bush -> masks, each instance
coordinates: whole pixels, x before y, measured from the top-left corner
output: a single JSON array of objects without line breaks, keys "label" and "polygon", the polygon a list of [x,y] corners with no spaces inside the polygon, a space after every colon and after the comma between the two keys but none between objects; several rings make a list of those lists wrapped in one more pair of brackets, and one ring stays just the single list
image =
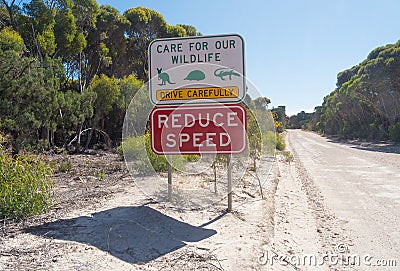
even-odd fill
[{"label": "bush", "polygon": [[187,155],[183,155],[183,158],[188,162],[195,162],[199,161],[200,157],[200,155],[196,154],[189,154]]},{"label": "bush", "polygon": [[[140,174],[146,174],[150,173],[154,171],[159,172],[168,171],[168,163],[167,159],[165,155],[158,155],[153,152],[151,148],[150,141],[150,135],[148,133],[142,136],[130,137],[125,139],[121,144],[118,150],[121,156],[124,155],[127,162],[131,162],[134,169]],[[172,164],[175,169],[183,169],[185,162],[183,156],[177,155],[172,155]]]},{"label": "bush", "polygon": [[144,146],[145,136],[140,136],[136,137],[129,137],[124,140],[118,148],[118,153],[128,161],[137,160],[141,160],[144,156],[144,151],[143,153]]},{"label": "bush", "polygon": [[40,214],[47,210],[52,203],[51,194],[52,183],[48,180],[52,172],[51,168],[45,160],[35,155],[20,155],[13,158],[1,149],[0,152],[0,218],[25,218],[34,215]]},{"label": "bush", "polygon": [[276,145],[276,133],[272,131],[268,131],[262,135],[263,152],[267,154],[272,155],[275,153]]},{"label": "bush", "polygon": [[62,172],[66,172],[70,171],[73,167],[73,164],[69,161],[65,161],[61,162],[58,168],[58,171]]},{"label": "bush", "polygon": [[277,133],[276,136],[276,149],[280,151],[282,151],[286,148],[286,144],[284,139],[282,135]]},{"label": "bush", "polygon": [[400,142],[400,122],[395,123],[397,124],[392,125],[389,129],[389,131],[390,139],[396,142]]},{"label": "bush", "polygon": [[263,134],[262,138],[263,146],[263,152],[269,154],[274,154],[275,150],[283,151],[286,147],[286,144],[284,139],[282,135],[278,133],[271,131],[267,131],[267,132]]},{"label": "bush", "polygon": [[288,163],[293,162],[294,160],[294,155],[289,151],[282,151],[282,155],[285,157],[285,161]]},{"label": "bush", "polygon": [[151,164],[153,168],[156,172],[165,171],[169,170],[168,169],[168,162],[166,156],[162,155],[158,155],[153,152],[151,148],[150,136],[151,135],[147,133],[145,136],[145,140],[146,152]]}]

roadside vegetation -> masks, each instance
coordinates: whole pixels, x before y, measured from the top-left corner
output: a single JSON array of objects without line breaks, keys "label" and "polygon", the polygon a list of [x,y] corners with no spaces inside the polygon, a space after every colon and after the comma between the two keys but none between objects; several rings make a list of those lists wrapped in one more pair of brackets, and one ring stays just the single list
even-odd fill
[{"label": "roadside vegetation", "polygon": [[[52,170],[45,161],[38,156],[30,153],[80,153],[92,148],[113,148],[120,143],[124,116],[131,100],[147,78],[147,47],[154,38],[193,36],[200,35],[194,27],[189,25],[169,25],[160,13],[150,9],[139,7],[129,9],[122,14],[114,7],[107,5],[98,5],[97,0],[79,1],[75,0],[57,1],[31,0],[33,1],[0,1],[0,132],[8,138],[0,151],[0,218],[23,218],[45,211],[51,204],[51,183],[49,179]],[[165,157],[149,154],[158,171],[166,167]],[[58,172],[70,172],[73,166],[68,160],[53,166]],[[104,178],[104,171],[100,171],[95,175],[100,179]],[[145,142],[145,136],[139,136],[140,141]],[[146,170],[143,164],[140,170]]]},{"label": "roadside vegetation", "polygon": [[366,59],[360,63],[350,68],[339,73],[337,77],[336,89],[326,96],[322,105],[315,108],[314,113],[308,113],[302,112],[290,118],[288,127],[293,128],[301,128],[316,131],[322,133],[341,136],[345,138],[355,139],[380,140],[389,140],[400,142],[400,81],[399,77],[400,65],[400,42],[379,47],[371,51]]},{"label": "roadside vegetation", "polygon": [[[129,163],[133,163],[132,167],[136,170],[138,174],[145,175],[154,172],[164,172],[168,170],[168,161],[166,155],[158,155],[153,152],[151,148],[150,136],[149,132],[144,135],[139,136],[126,138],[118,148],[118,152],[122,160],[124,157]],[[173,155],[172,160],[173,169],[176,170],[183,169],[185,162],[189,161],[192,162],[196,161],[196,155],[189,156]]]},{"label": "roadside vegetation", "polygon": [[0,1],[0,131],[9,136],[14,153],[21,151],[58,151],[81,152],[94,146],[113,147],[119,145],[125,113],[132,98],[147,79],[147,49],[150,42],[156,38],[180,37],[200,35],[194,27],[189,25],[169,25],[160,13],[147,8],[139,7],[128,9],[122,14],[112,6],[100,5],[94,0],[80,1],[74,0],[60,1],[31,0],[33,1]]},{"label": "roadside vegetation", "polygon": [[0,219],[7,219],[24,218],[44,212],[51,206],[52,202],[52,191],[51,193],[52,183],[49,178],[52,173],[52,168],[47,161],[36,155],[30,154],[20,154],[13,157],[3,146],[5,142],[4,138],[0,133]]}]

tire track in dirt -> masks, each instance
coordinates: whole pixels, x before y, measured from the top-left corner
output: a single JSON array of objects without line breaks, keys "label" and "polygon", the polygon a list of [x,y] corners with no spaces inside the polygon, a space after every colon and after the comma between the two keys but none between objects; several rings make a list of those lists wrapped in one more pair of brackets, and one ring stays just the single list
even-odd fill
[{"label": "tire track in dirt", "polygon": [[[339,220],[326,206],[324,197],[303,164],[291,141],[290,133],[286,133],[286,138],[289,146],[289,150],[293,153],[296,161],[295,166],[297,174],[301,183],[302,189],[306,196],[309,208],[312,210],[317,226],[317,230],[321,243],[322,243],[323,255],[332,255],[345,253],[350,254],[351,252],[349,246],[352,246],[353,242],[351,238],[347,233],[347,229],[344,223]],[[349,264],[345,262],[344,265],[340,266],[329,265],[330,270],[357,270]],[[342,251],[344,247],[346,251]]]},{"label": "tire track in dirt", "polygon": [[[343,224],[330,211],[325,205],[324,198],[311,177],[300,160],[294,148],[291,146],[290,135],[286,133],[286,140],[288,144],[288,149],[295,155],[295,161],[288,164],[283,156],[278,156],[276,165],[278,172],[278,182],[274,200],[275,213],[274,222],[274,235],[268,249],[269,257],[274,255],[278,257],[285,256],[286,258],[280,261],[276,259],[274,263],[270,262],[265,265],[269,267],[269,270],[317,270],[355,270],[350,266],[334,266],[322,258],[326,255],[332,255],[337,253],[336,247],[344,244],[352,244],[351,240],[346,234],[346,230]],[[316,258],[311,259],[307,256],[313,255]],[[346,249],[346,253],[351,252]],[[312,262],[313,259],[318,262]]]}]

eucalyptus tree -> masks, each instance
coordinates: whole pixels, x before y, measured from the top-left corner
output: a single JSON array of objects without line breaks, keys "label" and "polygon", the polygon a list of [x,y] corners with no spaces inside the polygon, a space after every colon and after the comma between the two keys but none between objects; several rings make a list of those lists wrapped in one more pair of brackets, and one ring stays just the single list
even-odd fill
[{"label": "eucalyptus tree", "polygon": [[117,78],[121,78],[132,73],[127,60],[127,43],[128,41],[125,34],[131,24],[124,16],[120,14],[118,10],[108,5],[101,5],[96,20],[96,29],[88,34],[88,45],[87,50],[88,54],[89,70],[90,76],[105,74],[109,76],[114,76]]},{"label": "eucalyptus tree", "polygon": [[130,27],[126,33],[128,37],[128,59],[134,73],[140,80],[147,80],[147,71],[148,67],[147,58],[148,58],[147,49],[151,41],[157,38],[162,38],[167,36],[167,30],[168,26],[163,16],[159,13],[150,9],[142,7],[135,7],[137,8],[132,8],[125,11],[124,15],[130,23]]},{"label": "eucalyptus tree", "polygon": [[52,61],[40,62],[35,58],[24,55],[25,45],[22,38],[19,34],[12,30],[5,28],[0,33],[0,113],[2,126],[1,129],[12,136],[14,150],[18,150],[23,147],[34,146],[41,140],[45,143],[53,141],[51,137],[57,126],[57,119],[59,79],[54,75],[60,71],[60,63]]},{"label": "eucalyptus tree", "polygon": [[337,88],[324,98],[324,102],[315,114],[314,129],[332,134],[339,134],[348,137],[357,137],[373,139],[379,139],[396,138],[393,131],[397,131],[397,126],[400,122],[400,81],[399,77],[400,69],[400,42],[379,47],[370,52],[367,58],[359,64],[339,73],[337,79]]}]

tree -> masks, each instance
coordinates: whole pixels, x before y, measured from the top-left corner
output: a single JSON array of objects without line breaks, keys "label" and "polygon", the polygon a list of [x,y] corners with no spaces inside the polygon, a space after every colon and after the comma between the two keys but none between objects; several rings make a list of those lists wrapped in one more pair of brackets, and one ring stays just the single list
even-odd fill
[{"label": "tree", "polygon": [[40,140],[49,141],[49,131],[54,131],[56,127],[56,118],[59,81],[56,74],[60,69],[59,63],[53,61],[39,62],[35,58],[23,56],[22,38],[17,33],[7,29],[3,29],[0,33],[1,48],[0,55],[0,89],[2,90],[0,94],[0,116],[2,116],[2,128],[14,137],[13,146],[16,151],[23,147],[37,144]]},{"label": "tree", "polygon": [[[126,112],[126,117],[125,121],[126,129],[124,132],[126,137],[144,135],[148,128],[148,122],[150,113],[154,106],[150,101],[148,84],[144,84],[136,93],[130,103]],[[131,134],[126,134],[127,132],[131,132]]]},{"label": "tree", "polygon": [[[147,46],[154,38],[179,37],[190,35],[199,35],[194,27],[189,25],[168,25],[161,14],[155,11],[141,7],[129,9],[122,15],[112,6],[99,6],[95,0],[31,0],[18,2],[13,0],[0,0],[0,124],[0,131],[9,133],[13,138],[13,145],[19,149],[43,143],[43,146],[69,146],[71,141],[76,143],[75,151],[81,151],[81,135],[86,136],[84,132],[99,129],[112,135],[113,139],[120,139],[125,114],[134,95],[136,101],[132,110],[138,115],[134,122],[145,123],[138,133],[143,133],[146,128],[147,114],[152,105],[148,101],[148,92],[137,93],[147,75]],[[85,143],[90,142],[90,135]]]},{"label": "tree", "polygon": [[[91,119],[94,112],[93,108],[94,102],[96,98],[96,93],[87,88],[82,94],[76,91],[72,90],[68,90],[60,93],[59,102],[59,112],[57,122],[59,130],[58,134],[59,134],[62,141],[63,148],[67,148],[70,138],[75,135],[75,132],[80,125],[82,123],[87,119]],[[76,136],[77,140],[79,138]]]},{"label": "tree", "polygon": [[77,26],[77,30],[81,33],[87,38],[88,34],[96,28],[96,21],[100,10],[98,4],[96,0],[70,0],[72,3],[72,10],[75,20]]},{"label": "tree", "polygon": [[268,106],[271,102],[269,98],[265,97],[259,97],[254,100],[255,109],[257,110],[261,110],[263,111],[267,110]]},{"label": "tree", "polygon": [[124,111],[126,111],[130,103],[138,91],[143,85],[143,82],[139,80],[133,75],[129,75],[120,80],[119,84],[120,88],[121,96],[121,104]]},{"label": "tree", "polygon": [[288,120],[288,122],[287,127],[291,129],[307,129],[311,130],[311,127],[313,126],[309,126],[314,118],[315,118],[315,113],[307,113],[304,111],[302,111],[296,115],[291,116]]},{"label": "tree", "polygon": [[20,20],[22,23],[20,27],[20,32],[26,43],[30,55],[41,60],[54,54],[56,49],[56,38],[54,34],[55,21],[54,12],[49,6],[47,6],[43,0],[32,0],[32,1],[23,5],[24,15],[20,15]]},{"label": "tree", "polygon": [[186,35],[189,36],[201,36],[203,35],[199,32],[197,32],[196,28],[194,26],[190,25],[181,24],[177,24],[177,26],[179,26],[185,29],[186,31]]},{"label": "tree", "polygon": [[187,32],[186,32],[185,28],[182,27],[178,25],[174,26],[172,26],[168,25],[167,28],[166,33],[166,37],[183,37],[187,36]]},{"label": "tree", "polygon": [[20,56],[25,49],[25,47],[24,41],[22,38],[17,32],[9,28],[3,28],[0,32],[0,51],[4,52],[9,51],[15,52]]},{"label": "tree", "polygon": [[16,18],[16,14],[18,10],[18,8],[15,4],[16,1],[14,0],[9,1],[3,0],[1,0],[2,5],[6,8],[8,15],[9,22],[13,29],[13,30],[18,31],[19,29],[18,24]]},{"label": "tree", "polygon": [[332,134],[338,134],[349,138],[357,137],[373,139],[387,139],[390,134],[390,129],[400,121],[400,80],[398,75],[400,72],[400,42],[379,47],[373,50],[363,62],[347,70],[340,72],[337,79],[337,88],[324,98],[324,102],[321,107],[315,113],[314,117],[311,121],[313,129]]},{"label": "tree", "polygon": [[[142,86],[143,86],[143,82],[139,80],[132,74],[119,80],[118,84],[120,91],[120,96],[107,116],[107,121],[104,128],[105,132],[112,138],[116,138],[120,139],[121,137],[123,125],[125,118],[126,113],[131,102],[134,103],[133,99],[136,99],[140,96],[134,97]],[[137,104],[136,107],[143,107],[145,104]]]},{"label": "tree", "polygon": [[55,33],[56,40],[57,46],[57,56],[60,56],[63,60],[65,62],[72,60],[76,55],[82,51],[85,45],[85,41],[82,38],[82,34],[77,31],[77,27],[75,22],[75,18],[73,14],[71,9],[64,10],[58,11],[55,17],[56,24],[54,29]]},{"label": "tree", "polygon": [[118,10],[110,6],[102,5],[96,20],[96,29],[88,34],[88,46],[86,52],[87,52],[88,62],[90,63],[89,70],[90,77],[97,75],[104,74],[121,78],[132,73],[127,60],[127,40],[125,34],[131,24],[127,19],[118,12]]},{"label": "tree", "polygon": [[124,16],[130,21],[130,26],[127,32],[128,40],[128,58],[129,60],[135,75],[142,80],[146,80],[148,76],[147,75],[148,66],[147,59],[147,49],[151,41],[157,38],[162,38],[167,36],[167,23],[161,14],[153,10],[142,7],[137,7],[125,11]]},{"label": "tree", "polygon": [[96,99],[94,105],[95,109],[95,113],[94,117],[95,121],[95,125],[100,122],[99,128],[103,130],[104,126],[105,119],[107,115],[112,109],[114,104],[118,101],[120,94],[120,90],[118,84],[118,80],[113,77],[111,78],[103,74],[100,76],[95,76],[92,81],[90,85],[91,90],[96,93]]},{"label": "tree", "polygon": [[284,129],[284,127],[286,127],[287,120],[286,111],[286,107],[284,106],[279,106],[277,107],[272,109],[271,111],[274,117],[275,121],[275,125],[277,132],[281,133]]}]

